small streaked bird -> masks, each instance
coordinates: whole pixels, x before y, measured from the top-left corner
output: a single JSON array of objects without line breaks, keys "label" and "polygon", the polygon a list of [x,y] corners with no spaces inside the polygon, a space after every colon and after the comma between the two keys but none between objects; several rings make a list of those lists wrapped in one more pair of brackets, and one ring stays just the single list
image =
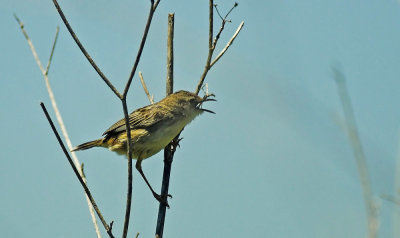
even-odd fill
[{"label": "small streaked bird", "polygon": [[[140,173],[156,199],[168,205],[166,198],[161,198],[161,196],[155,192],[147,180],[142,170],[141,164],[142,160],[148,158],[157,153],[166,147],[183,129],[187,125],[197,116],[205,112],[215,113],[212,111],[202,108],[203,103],[207,101],[217,101],[210,98],[213,94],[207,95],[200,97],[193,93],[186,91],[180,91],[171,94],[158,102],[138,109],[132,112],[129,116],[130,130],[133,149],[132,150],[132,158],[137,159],[135,167]],[[125,117],[114,124],[103,133],[103,138],[88,142],[77,146],[71,151],[85,150],[94,147],[104,147],[121,155],[127,156],[127,139]]]}]

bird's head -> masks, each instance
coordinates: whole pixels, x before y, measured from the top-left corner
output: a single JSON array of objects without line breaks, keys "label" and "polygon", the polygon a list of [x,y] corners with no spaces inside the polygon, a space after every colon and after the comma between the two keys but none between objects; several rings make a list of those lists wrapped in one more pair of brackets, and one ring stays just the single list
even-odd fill
[{"label": "bird's head", "polygon": [[172,94],[170,96],[172,101],[181,107],[186,111],[187,110],[196,110],[199,114],[203,112],[216,113],[212,111],[207,109],[202,108],[204,102],[209,101],[217,101],[214,99],[209,97],[215,97],[215,95],[213,94],[209,94],[202,97],[200,97],[194,93],[182,90]]}]

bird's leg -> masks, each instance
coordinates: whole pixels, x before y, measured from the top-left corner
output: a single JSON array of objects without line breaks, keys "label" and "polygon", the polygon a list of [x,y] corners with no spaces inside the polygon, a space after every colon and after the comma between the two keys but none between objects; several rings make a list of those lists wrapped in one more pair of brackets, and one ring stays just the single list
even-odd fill
[{"label": "bird's leg", "polygon": [[169,193],[166,197],[163,197],[155,192],[150,184],[147,179],[143,172],[141,165],[142,159],[140,158],[138,158],[135,166],[136,168],[139,172],[146,183],[151,191],[153,195],[159,202],[164,204],[165,206],[169,208],[168,202],[167,201],[167,197],[172,197]]}]

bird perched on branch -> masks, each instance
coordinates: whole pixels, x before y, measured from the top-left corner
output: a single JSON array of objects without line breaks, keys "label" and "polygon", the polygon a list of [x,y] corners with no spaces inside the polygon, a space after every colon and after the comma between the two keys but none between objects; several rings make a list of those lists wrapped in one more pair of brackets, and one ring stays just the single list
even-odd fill
[{"label": "bird perched on branch", "polygon": [[[186,91],[180,91],[171,94],[158,102],[138,109],[134,111],[129,115],[129,119],[132,147],[132,158],[137,159],[135,167],[140,173],[156,199],[161,202],[166,203],[166,198],[162,198],[159,194],[155,193],[153,189],[147,180],[142,170],[141,164],[142,160],[152,156],[167,146],[183,129],[187,125],[197,116],[205,112],[215,113],[212,111],[202,108],[203,103],[207,101],[217,101],[210,98],[213,94],[208,94],[203,97],[200,97],[193,93]],[[128,156],[127,145],[127,138],[125,117],[114,124],[103,133],[103,138],[88,142],[77,146],[71,151],[85,150],[94,147],[104,147],[121,155]]]}]

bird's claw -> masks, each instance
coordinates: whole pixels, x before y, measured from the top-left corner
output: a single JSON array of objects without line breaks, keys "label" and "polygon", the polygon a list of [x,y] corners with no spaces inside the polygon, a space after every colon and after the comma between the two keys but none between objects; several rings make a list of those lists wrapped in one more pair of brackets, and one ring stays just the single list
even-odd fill
[{"label": "bird's claw", "polygon": [[172,198],[172,195],[170,194],[164,195],[160,195],[156,193],[153,194],[153,195],[156,199],[157,200],[162,204],[164,205],[169,209],[170,207],[167,200],[169,198],[167,197]]},{"label": "bird's claw", "polygon": [[171,144],[173,147],[175,149],[179,147],[180,147],[180,146],[179,142],[184,138],[182,137],[183,138],[179,138],[177,139],[172,141]]}]

